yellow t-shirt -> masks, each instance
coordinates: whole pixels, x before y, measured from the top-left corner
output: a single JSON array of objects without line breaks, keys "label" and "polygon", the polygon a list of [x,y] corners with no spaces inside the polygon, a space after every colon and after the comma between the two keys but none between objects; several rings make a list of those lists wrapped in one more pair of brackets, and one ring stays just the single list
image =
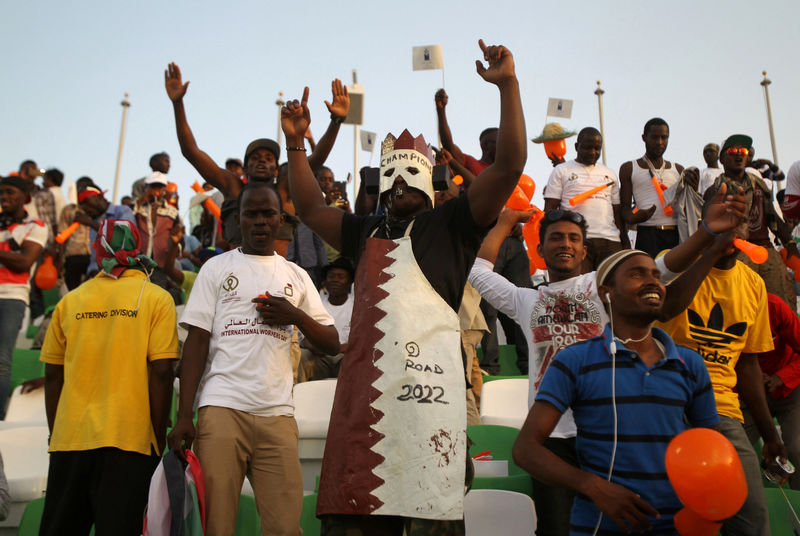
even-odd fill
[{"label": "yellow t-shirt", "polygon": [[50,444],[50,452],[87,450],[105,447],[112,447],[148,455],[158,450],[150,416],[148,361],[178,358],[176,311],[172,297],[163,289],[146,281],[142,271],[128,269],[116,280],[102,272],[66,295],[56,306],[41,352],[42,362],[64,366],[64,384],[59,401]]},{"label": "yellow t-shirt", "polygon": [[697,351],[704,359],[713,385],[718,413],[743,422],[737,394],[733,390],[737,382],[735,367],[741,353],[760,353],[774,349],[770,328],[766,288],[760,276],[738,260],[731,270],[713,268],[700,287],[688,309],[666,323],[655,323],[670,335],[675,343]]}]

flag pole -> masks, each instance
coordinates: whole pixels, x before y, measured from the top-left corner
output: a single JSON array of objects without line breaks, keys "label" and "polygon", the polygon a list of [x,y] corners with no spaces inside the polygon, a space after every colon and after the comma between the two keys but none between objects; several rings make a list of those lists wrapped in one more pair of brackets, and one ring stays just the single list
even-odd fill
[{"label": "flag pole", "polygon": [[605,92],[601,87],[601,82],[599,79],[597,82],[597,87],[594,93],[598,97],[599,120],[600,129],[601,135],[603,139],[602,150],[602,159],[603,165],[607,165],[606,158],[606,139],[604,129],[604,119],[603,112],[602,97]]},{"label": "flag pole", "polygon": [[130,95],[126,92],[124,95],[123,101],[120,103],[123,108],[121,127],[118,150],[112,199],[112,203],[116,204],[118,197],[119,176],[120,172],[122,152],[123,150],[127,116],[127,111],[130,106],[130,102],[127,100]]},{"label": "flag pole", "polygon": [[[359,181],[360,177],[359,172],[359,125],[354,123],[354,145],[353,190],[353,202],[354,204],[358,194]],[[356,69],[352,70],[353,85],[357,85],[357,73]]]},{"label": "flag pole", "polygon": [[768,87],[772,82],[766,76],[768,71],[762,71],[763,79],[760,84],[764,89],[765,98],[768,123],[773,159],[773,163],[778,167],[778,159],[775,136],[774,133],[771,106]]},{"label": "flag pole", "polygon": [[283,99],[283,92],[280,90],[278,98],[275,102],[278,108],[277,121],[277,130],[276,141],[280,147],[282,139],[281,112],[282,108],[285,104],[285,101]]}]

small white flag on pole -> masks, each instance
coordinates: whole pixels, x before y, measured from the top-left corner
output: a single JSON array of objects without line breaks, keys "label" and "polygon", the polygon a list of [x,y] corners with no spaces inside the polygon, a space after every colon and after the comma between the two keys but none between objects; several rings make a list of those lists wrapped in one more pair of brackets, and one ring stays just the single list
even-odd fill
[{"label": "small white flag on pole", "polygon": [[376,133],[362,130],[360,132],[360,137],[362,150],[372,153],[374,151],[376,138]]},{"label": "small white flag on pole", "polygon": [[438,70],[444,68],[442,46],[440,45],[430,45],[426,46],[417,46],[412,48],[412,67],[414,71],[423,70]]},{"label": "small white flag on pole", "polygon": [[547,116],[552,117],[556,117],[571,118],[571,116],[573,101],[568,99],[550,98],[548,99]]}]

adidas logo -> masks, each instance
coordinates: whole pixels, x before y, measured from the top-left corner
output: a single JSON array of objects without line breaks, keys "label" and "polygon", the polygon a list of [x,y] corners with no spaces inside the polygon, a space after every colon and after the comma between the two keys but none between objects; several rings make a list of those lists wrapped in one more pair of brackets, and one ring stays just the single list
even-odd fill
[{"label": "adidas logo", "polygon": [[747,328],[747,322],[737,322],[724,329],[724,316],[720,306],[717,302],[710,312],[706,323],[699,314],[691,309],[687,309],[690,337],[707,348],[723,348],[735,339],[741,337],[745,332]]}]

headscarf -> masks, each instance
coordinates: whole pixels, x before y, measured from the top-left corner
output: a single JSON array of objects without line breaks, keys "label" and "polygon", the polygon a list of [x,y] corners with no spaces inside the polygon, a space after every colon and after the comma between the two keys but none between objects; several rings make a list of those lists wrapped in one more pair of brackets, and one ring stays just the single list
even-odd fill
[{"label": "headscarf", "polygon": [[116,219],[106,219],[101,222],[97,238],[93,245],[98,265],[102,270],[116,280],[126,268],[138,268],[148,273],[158,266],[155,261],[140,252],[140,239],[138,228],[128,220]]}]

